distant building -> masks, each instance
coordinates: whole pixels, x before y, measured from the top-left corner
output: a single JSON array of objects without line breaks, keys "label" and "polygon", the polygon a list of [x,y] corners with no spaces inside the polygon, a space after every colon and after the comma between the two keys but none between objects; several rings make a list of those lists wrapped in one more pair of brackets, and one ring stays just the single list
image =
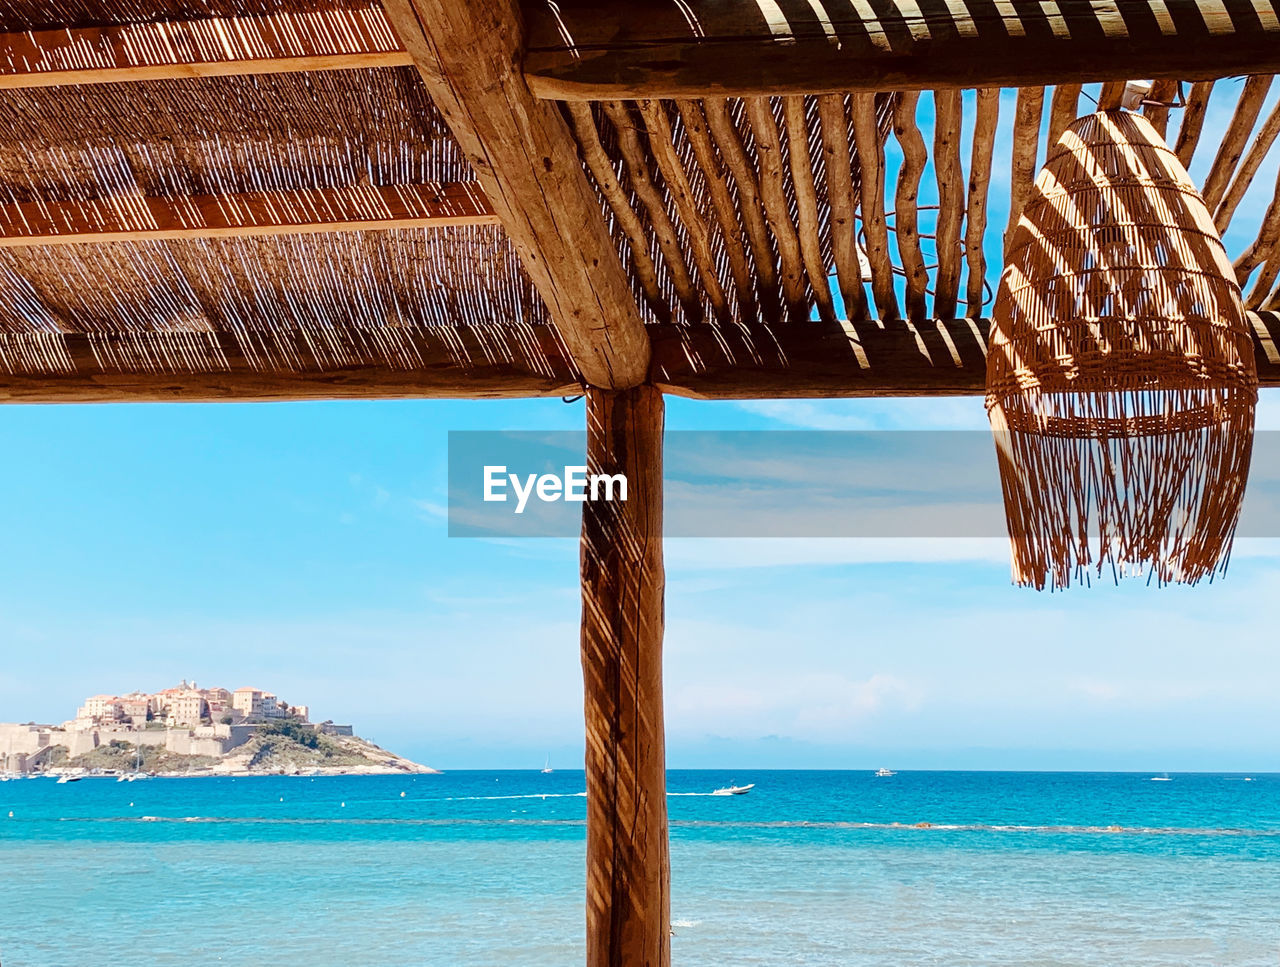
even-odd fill
[{"label": "distant building", "polygon": [[171,726],[198,726],[208,714],[207,703],[203,695],[199,690],[191,688],[170,697],[166,712],[167,723]]},{"label": "distant building", "polygon": [[121,721],[125,716],[121,700],[116,696],[101,694],[87,698],[83,706],[78,709],[76,718],[89,720],[97,722],[110,722]]},{"label": "distant building", "polygon": [[236,690],[232,696],[232,705],[234,709],[246,718],[271,718],[280,717],[278,699],[274,694],[260,690],[247,687],[243,687]]},{"label": "distant building", "polygon": [[136,725],[142,725],[149,719],[149,713],[153,712],[152,696],[143,693],[135,692],[120,698],[119,701],[124,717]]}]

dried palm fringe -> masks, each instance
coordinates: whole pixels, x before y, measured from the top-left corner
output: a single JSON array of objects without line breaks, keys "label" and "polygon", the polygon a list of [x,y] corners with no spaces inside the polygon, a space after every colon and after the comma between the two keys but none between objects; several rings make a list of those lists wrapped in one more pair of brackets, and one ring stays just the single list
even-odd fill
[{"label": "dried palm fringe", "polygon": [[1031,392],[989,401],[1012,551],[1014,581],[1022,586],[1064,588],[1110,569],[1114,579],[1144,573],[1160,584],[1196,582],[1225,572],[1247,481],[1252,448],[1256,389],[1238,386],[1166,390],[1137,389],[1080,394]]}]

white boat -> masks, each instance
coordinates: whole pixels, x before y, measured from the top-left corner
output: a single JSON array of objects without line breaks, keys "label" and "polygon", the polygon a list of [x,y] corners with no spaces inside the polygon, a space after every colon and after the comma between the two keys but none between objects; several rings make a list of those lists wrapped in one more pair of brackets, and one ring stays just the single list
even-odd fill
[{"label": "white boat", "polygon": [[544,767],[541,771],[543,775],[544,774],[550,774],[555,771],[550,767],[549,759],[549,755],[548,755],[545,762]]},{"label": "white boat", "polygon": [[755,784],[754,783],[743,786],[733,786],[720,788],[713,791],[711,795],[718,796],[741,795],[745,794],[752,790]]},{"label": "white boat", "polygon": [[896,775],[896,772],[882,767],[873,774],[877,777],[891,777]]},{"label": "white boat", "polygon": [[83,777],[79,775],[62,775],[57,780],[57,784],[63,784],[80,781]]},{"label": "white boat", "polygon": [[1151,777],[1149,781],[1159,781],[1163,782],[1172,781],[1170,777],[1166,772],[1160,776],[1155,776]]}]

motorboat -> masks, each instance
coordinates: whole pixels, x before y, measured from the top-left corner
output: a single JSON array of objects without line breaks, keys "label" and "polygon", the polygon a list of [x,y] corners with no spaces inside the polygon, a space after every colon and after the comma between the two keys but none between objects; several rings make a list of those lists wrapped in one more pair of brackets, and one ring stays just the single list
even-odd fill
[{"label": "motorboat", "polygon": [[877,777],[891,777],[896,775],[895,771],[881,767],[873,774]]},{"label": "motorboat", "polygon": [[751,783],[743,786],[732,786],[720,788],[713,791],[710,795],[719,796],[742,795],[749,792],[753,789],[755,784]]}]

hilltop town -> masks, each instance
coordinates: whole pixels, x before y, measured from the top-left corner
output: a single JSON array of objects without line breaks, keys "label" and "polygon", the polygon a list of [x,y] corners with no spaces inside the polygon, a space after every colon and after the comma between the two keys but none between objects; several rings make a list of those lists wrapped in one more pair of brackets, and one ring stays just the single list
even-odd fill
[{"label": "hilltop town", "polygon": [[131,776],[162,774],[244,775],[270,773],[427,773],[435,771],[389,752],[355,735],[352,726],[326,721],[312,724],[308,705],[292,705],[270,692],[255,688],[204,688],[184,680],[180,685],[152,693],[137,691],[122,695],[100,694],[87,697],[72,718],[58,725],[0,723],[0,771],[7,773],[116,774]]}]

